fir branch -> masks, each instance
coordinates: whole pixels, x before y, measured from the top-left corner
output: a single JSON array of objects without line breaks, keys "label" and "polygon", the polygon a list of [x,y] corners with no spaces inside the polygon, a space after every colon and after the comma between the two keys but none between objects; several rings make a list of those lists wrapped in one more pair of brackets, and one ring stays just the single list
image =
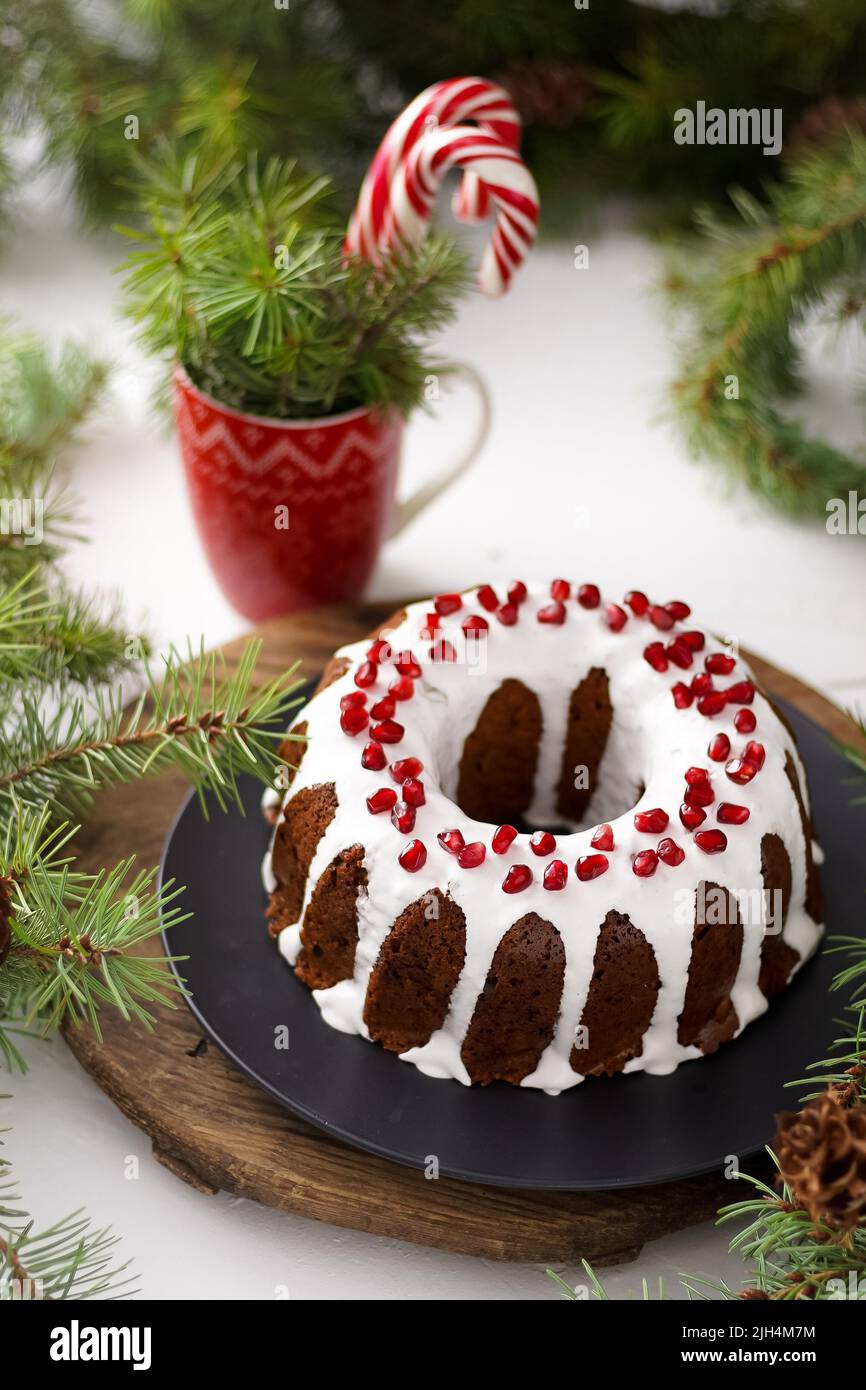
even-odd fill
[{"label": "fir branch", "polygon": [[17,700],[18,682],[29,681],[34,687],[107,682],[136,667],[147,652],[146,642],[122,630],[118,609],[58,587],[48,590],[32,570],[6,589],[0,589],[0,709],[4,714],[10,702]]}]

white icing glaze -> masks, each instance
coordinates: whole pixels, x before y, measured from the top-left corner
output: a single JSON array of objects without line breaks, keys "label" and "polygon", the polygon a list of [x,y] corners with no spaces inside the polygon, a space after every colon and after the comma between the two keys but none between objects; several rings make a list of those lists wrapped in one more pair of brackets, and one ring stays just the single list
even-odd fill
[{"label": "white icing glaze", "polygon": [[[815,950],[822,931],[805,912],[805,846],[799,811],[783,768],[790,752],[806,796],[804,771],[791,736],[760,692],[754,698],[757,731],[743,736],[734,729],[735,705],[713,719],[675,705],[669,690],[679,679],[688,683],[709,652],[723,650],[711,635],[691,670],[657,673],[642,657],[647,644],[699,626],[690,618],[667,633],[632,615],[619,634],[608,628],[602,607],[585,611],[571,596],[563,626],[540,624],[535,613],[550,602],[549,584],[532,585],[515,626],[506,628],[467,591],[461,611],[442,618],[435,637],[450,640],[459,655],[456,664],[429,660],[430,641],[419,638],[433,601],[415,604],[388,637],[394,652],[411,651],[423,667],[412,700],[397,703],[394,718],[406,727],[401,743],[385,747],[389,762],[410,756],[421,758],[426,798],[410,837],[400,834],[386,814],[370,815],[365,798],[381,786],[396,786],[386,770],[372,773],[360,765],[368,731],[351,738],[340,727],[340,698],[356,689],[353,673],[366,656],[369,639],[339,649],[350,669],[304,708],[309,745],[286,800],[313,784],[333,783],[339,805],[313,856],[301,918],[320,875],[342,849],[362,844],[368,889],[358,899],[358,940],[353,978],[313,994],[326,1022],[343,1031],[368,1036],[362,1015],[368,979],[390,927],[403,910],[435,887],[452,896],[466,917],[466,957],[445,1021],[427,1043],[403,1055],[427,1075],[470,1082],[459,1052],[498,943],[515,921],[532,911],[553,924],[562,936],[566,961],[559,1018],[553,1039],[524,1085],[556,1094],[583,1079],[570,1068],[569,1057],[589,989],[598,932],[610,908],[626,914],[653,947],[661,982],[654,1014],[640,1054],[625,1070],[664,1074],[701,1052],[676,1041],[687,981],[697,882],[711,881],[738,894],[744,926],[743,950],[732,996],[741,1029],[768,1007],[757,982],[764,927],[761,917],[761,837],[772,832],[783,840],[791,861],[793,882],[784,939],[805,961]],[[537,694],[544,719],[530,823],[562,824],[555,802],[571,692],[594,666],[607,672],[614,719],[583,828],[559,836],[553,855],[538,859],[520,834],[504,856],[491,853],[492,826],[468,818],[453,802],[463,745],[489,697],[507,676],[519,679]],[[706,767],[716,798],[701,829],[715,828],[718,802],[731,800],[752,810],[744,826],[724,825],[728,848],[716,855],[704,854],[678,820],[687,766]],[[765,745],[766,762],[751,784],[736,786],[707,754],[708,741],[718,732],[728,733],[735,757],[751,738]],[[607,873],[582,883],[573,872],[579,856],[592,853],[591,835],[602,821],[610,821],[616,841]],[[487,860],[476,869],[464,869],[437,842],[437,833],[453,827],[487,846]],[[686,854],[676,868],[660,863],[654,876],[640,879],[632,870],[633,856],[668,835]],[[633,811],[653,807],[666,809],[671,821],[661,836],[637,832]],[[526,890],[510,896],[500,888],[507,869],[518,862],[531,866],[535,880]],[[544,890],[541,877],[551,858],[563,859],[569,868],[568,885],[559,893]],[[397,856],[413,837],[424,841],[426,865],[414,875],[398,865]],[[460,625],[473,612],[489,620],[489,634],[470,645]],[[279,936],[280,953],[293,965],[301,948],[299,924]],[[395,667],[383,664],[367,704],[385,695]],[[729,676],[715,678],[720,689],[751,676],[740,659]],[[266,888],[274,884],[269,853],[265,862]]]}]

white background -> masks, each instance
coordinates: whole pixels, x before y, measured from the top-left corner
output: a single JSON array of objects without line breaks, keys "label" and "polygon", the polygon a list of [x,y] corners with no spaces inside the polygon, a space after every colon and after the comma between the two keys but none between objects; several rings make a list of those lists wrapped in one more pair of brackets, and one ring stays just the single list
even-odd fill
[{"label": "white background", "polygon": [[[753,496],[727,492],[722,469],[692,463],[663,416],[664,388],[675,368],[658,289],[657,253],[612,209],[603,228],[590,229],[575,210],[573,240],[590,244],[590,269],[576,271],[568,244],[541,249],[501,303],[472,297],[443,344],[446,353],[472,361],[488,379],[496,410],[492,437],[476,468],[384,552],[369,595],[386,598],[459,587],[489,579],[562,575],[597,582],[613,596],[638,586],[660,599],[686,598],[703,624],[736,638],[844,704],[866,706],[866,640],[863,622],[866,541],[828,536],[820,524],[797,525],[767,510]],[[28,1208],[43,1224],[80,1205],[121,1234],[120,1257],[132,1259],[142,1295],[161,1298],[242,1298],[481,1299],[556,1299],[541,1270],[447,1255],[281,1215],[243,1200],[199,1195],[153,1161],[147,1140],[124,1120],[59,1042],[28,1045],[31,1074],[7,1082],[8,1145]],[[71,480],[85,501],[91,540],[68,559],[72,579],[122,594],[131,631],[145,626],[159,643],[203,635],[209,647],[243,632],[245,624],[222,599],[204,561],[189,515],[174,442],[148,412],[155,367],[141,357],[117,314],[118,279],[111,271],[124,249],[110,233],[84,238],[60,191],[33,180],[21,200],[0,261],[3,309],[54,342],[73,335],[114,363],[113,386],[95,428],[66,462]],[[646,1247],[637,1263],[605,1275],[611,1294],[624,1297],[644,1276],[674,1281],[679,1270],[740,1280],[742,1262],[726,1255],[726,1234],[707,1225]],[[859,441],[859,421],[845,382],[846,346],[817,328],[808,338],[815,379],[809,421],[842,442]],[[409,430],[403,486],[410,491],[455,450],[471,419],[467,398],[444,400],[436,422],[420,418]],[[128,1155],[141,1158],[137,1182],[123,1176]]]}]

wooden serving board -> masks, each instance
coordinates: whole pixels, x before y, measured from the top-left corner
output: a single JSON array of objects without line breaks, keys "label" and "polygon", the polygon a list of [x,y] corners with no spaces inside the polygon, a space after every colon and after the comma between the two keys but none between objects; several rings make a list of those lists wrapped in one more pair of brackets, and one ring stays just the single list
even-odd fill
[{"label": "wooden serving board", "polygon": [[[430,1182],[420,1173],[350,1148],[288,1113],[229,1063],[203,1033],[182,1002],[177,1009],[157,1008],[158,1027],[151,1033],[107,1010],[102,1017],[103,1043],[86,1026],[66,1028],[66,1041],[84,1068],[134,1123],[150,1134],[157,1159],[198,1190],[212,1194],[221,1189],[274,1207],[340,1226],[456,1252],[509,1261],[568,1264],[584,1257],[597,1266],[634,1258],[646,1241],[706,1219],[731,1198],[730,1183],[716,1175],[639,1189],[598,1193],[533,1193],[473,1185],[445,1178]],[[142,787],[115,787],[101,794],[78,840],[81,866],[92,871],[134,853],[143,866],[157,863],[168,827],[187,790],[183,778],[172,772]],[[258,631],[264,642],[259,669],[262,680],[275,676],[300,657],[307,677],[317,676],[335,647],[361,636],[392,613],[396,605],[331,607],[271,622]],[[834,736],[856,741],[858,731],[843,713],[817,693],[762,660],[748,658],[767,691],[782,697]],[[243,644],[240,640],[224,649],[229,667],[236,663]]]}]

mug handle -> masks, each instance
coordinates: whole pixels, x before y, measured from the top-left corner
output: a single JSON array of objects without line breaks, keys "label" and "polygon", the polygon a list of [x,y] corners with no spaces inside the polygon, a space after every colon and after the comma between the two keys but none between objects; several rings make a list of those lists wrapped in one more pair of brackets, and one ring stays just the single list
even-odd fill
[{"label": "mug handle", "polygon": [[492,416],[492,403],[487,386],[482,376],[468,363],[456,362],[451,365],[451,375],[462,378],[475,388],[479,399],[480,407],[479,419],[474,432],[466,448],[442,474],[423,485],[409,497],[395,505],[394,520],[390,534],[391,539],[398,534],[431,502],[448,488],[473,464],[480,453],[489,434]]}]

